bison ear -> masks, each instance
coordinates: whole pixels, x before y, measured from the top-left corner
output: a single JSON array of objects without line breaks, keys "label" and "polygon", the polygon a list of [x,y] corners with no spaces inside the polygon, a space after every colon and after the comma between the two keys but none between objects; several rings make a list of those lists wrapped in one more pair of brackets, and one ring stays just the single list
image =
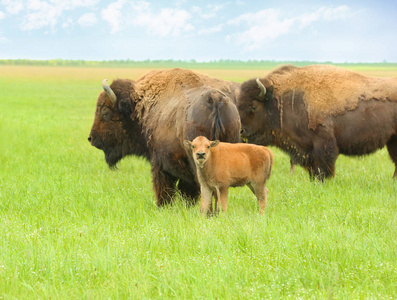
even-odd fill
[{"label": "bison ear", "polygon": [[215,147],[219,145],[220,141],[218,140],[214,140],[216,141],[211,142],[210,147]]},{"label": "bison ear", "polygon": [[192,144],[191,143],[190,141],[186,140],[184,140],[184,144],[187,149],[190,149]]},{"label": "bison ear", "polygon": [[123,98],[117,102],[117,108],[119,112],[125,115],[129,115],[131,112],[131,99],[129,98]]}]

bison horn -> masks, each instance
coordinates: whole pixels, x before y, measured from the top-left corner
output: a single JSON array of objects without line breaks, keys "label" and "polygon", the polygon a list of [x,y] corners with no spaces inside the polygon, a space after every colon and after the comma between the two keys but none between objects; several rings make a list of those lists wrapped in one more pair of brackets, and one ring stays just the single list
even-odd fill
[{"label": "bison horn", "polygon": [[102,81],[102,85],[105,92],[106,92],[110,99],[113,104],[116,102],[117,98],[115,94],[112,89],[111,89],[107,83],[107,79],[105,79]]},{"label": "bison horn", "polygon": [[265,87],[259,79],[258,77],[256,80],[256,81],[258,85],[258,86],[261,91],[259,95],[260,98],[264,98],[266,94],[266,89]]}]

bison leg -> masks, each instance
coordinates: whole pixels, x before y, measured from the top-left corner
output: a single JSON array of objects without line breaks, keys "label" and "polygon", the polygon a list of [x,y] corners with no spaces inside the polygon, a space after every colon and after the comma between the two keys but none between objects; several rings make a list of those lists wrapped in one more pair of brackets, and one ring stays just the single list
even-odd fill
[{"label": "bison leg", "polygon": [[333,177],[335,172],[335,163],[339,153],[335,137],[325,137],[320,135],[319,140],[314,145],[312,153],[312,163],[308,167],[309,173],[312,179],[316,178],[322,181],[326,178]]},{"label": "bison leg", "polygon": [[322,159],[318,160],[314,167],[314,176],[321,181],[322,181],[327,178],[334,177],[335,171],[335,165],[336,157],[333,161],[329,161]]},{"label": "bison leg", "polygon": [[153,168],[152,171],[153,180],[152,180],[155,193],[157,201],[157,206],[161,207],[167,204],[171,203],[172,198],[175,193],[176,183],[176,179],[166,173],[162,170],[157,169]]},{"label": "bison leg", "polygon": [[395,171],[393,177],[395,179],[397,179],[397,135],[393,135],[387,144],[387,148],[390,156],[395,165]]},{"label": "bison leg", "polygon": [[294,174],[295,172],[295,167],[297,163],[298,165],[298,163],[295,158],[296,157],[290,156],[290,174]]},{"label": "bison leg", "polygon": [[290,161],[290,174],[294,174],[295,172],[295,164],[291,159]]},{"label": "bison leg", "polygon": [[316,158],[318,159],[314,160],[313,165],[309,167],[309,173],[310,177],[312,180],[317,179],[321,181],[322,181],[327,178],[332,177],[334,176],[335,170],[335,162],[329,164],[321,158]]},{"label": "bison leg", "polygon": [[196,184],[191,184],[180,180],[178,184],[178,188],[180,191],[182,195],[186,200],[188,205],[194,205],[196,204],[200,194],[200,189],[198,185]]}]

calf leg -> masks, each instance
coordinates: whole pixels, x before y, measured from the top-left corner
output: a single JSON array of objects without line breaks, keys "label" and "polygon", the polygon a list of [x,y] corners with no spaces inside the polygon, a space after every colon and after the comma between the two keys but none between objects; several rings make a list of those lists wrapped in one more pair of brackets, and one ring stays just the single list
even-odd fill
[{"label": "calf leg", "polygon": [[223,213],[225,213],[227,209],[228,195],[228,188],[223,188],[219,190],[220,198],[220,202],[221,208]]},{"label": "calf leg", "polygon": [[220,205],[218,205],[219,197],[218,198],[218,194],[215,190],[215,192],[213,192],[213,196],[215,200],[214,205],[214,213],[217,214],[219,213],[219,209]]},{"label": "calf leg", "polygon": [[212,199],[213,191],[208,188],[204,186],[201,186],[201,202],[200,211],[202,215],[208,215],[212,210]]},{"label": "calf leg", "polygon": [[255,195],[258,201],[259,208],[260,210],[260,214],[263,215],[264,213],[265,208],[267,204],[268,198],[268,189],[266,188],[264,183],[256,183],[252,182],[246,185],[248,185],[248,186]]},{"label": "calf leg", "polygon": [[393,135],[387,144],[387,148],[390,156],[395,165],[395,171],[393,177],[395,179],[397,179],[397,135]]},{"label": "calf leg", "polygon": [[259,204],[260,208],[260,213],[263,215],[265,207],[266,207],[268,200],[268,190],[265,186],[264,198],[263,202]]},{"label": "calf leg", "polygon": [[[207,214],[208,216],[211,215],[217,214],[218,210],[218,204],[217,206],[218,198],[217,193],[215,192],[213,192],[211,199],[211,201],[209,205],[209,208]],[[215,198],[215,202],[213,206],[212,199]]]}]

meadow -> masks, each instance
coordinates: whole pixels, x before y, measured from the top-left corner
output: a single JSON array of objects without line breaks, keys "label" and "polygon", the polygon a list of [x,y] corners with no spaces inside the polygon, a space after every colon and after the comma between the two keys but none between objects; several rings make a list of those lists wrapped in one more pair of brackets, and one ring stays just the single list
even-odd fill
[{"label": "meadow", "polygon": [[[385,148],[369,156],[354,158],[341,156],[337,161],[335,178],[322,183],[312,181],[302,168],[297,167],[294,175],[289,174],[289,158],[274,147],[275,161],[273,172],[268,184],[269,200],[264,216],[260,216],[254,195],[246,187],[231,189],[227,214],[205,219],[199,215],[199,206],[186,207],[181,197],[176,197],[172,206],[156,208],[148,161],[130,156],[119,163],[117,172],[110,170],[105,163],[103,153],[90,145],[87,140],[94,116],[96,99],[101,90],[101,79],[138,78],[153,68],[17,66],[1,65],[0,70],[0,299],[156,299],[160,298],[205,299],[397,299],[397,182],[392,179],[394,167]],[[209,68],[198,70],[215,77],[242,82],[247,79],[264,75],[271,70]],[[397,76],[396,68],[359,65],[355,68],[363,74],[375,76]]]}]

